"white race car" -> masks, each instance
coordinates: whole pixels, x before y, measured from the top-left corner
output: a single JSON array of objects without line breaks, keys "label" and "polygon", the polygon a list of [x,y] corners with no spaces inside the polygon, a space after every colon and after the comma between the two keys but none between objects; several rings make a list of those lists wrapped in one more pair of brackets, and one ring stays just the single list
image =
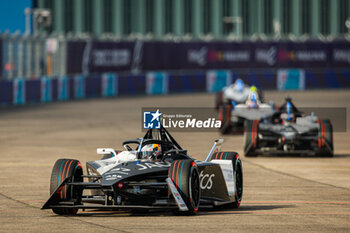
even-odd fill
[{"label": "white race car", "polygon": [[245,120],[260,120],[265,118],[270,117],[274,114],[275,110],[273,104],[268,104],[260,102],[259,96],[256,90],[251,90],[245,103],[239,104],[235,104],[235,102],[228,103],[224,104],[219,107],[219,119],[222,123],[222,126],[220,130],[222,134],[227,134],[231,132],[237,133],[243,133],[244,125]]},{"label": "white race car", "polygon": [[238,79],[231,85],[223,88],[221,92],[220,90],[216,95],[215,108],[218,110],[222,105],[229,104],[233,103],[235,105],[245,103],[248,99],[250,92],[253,91],[257,92],[259,96],[259,99],[262,99],[262,93],[254,86],[250,86],[244,83],[241,79]]}]

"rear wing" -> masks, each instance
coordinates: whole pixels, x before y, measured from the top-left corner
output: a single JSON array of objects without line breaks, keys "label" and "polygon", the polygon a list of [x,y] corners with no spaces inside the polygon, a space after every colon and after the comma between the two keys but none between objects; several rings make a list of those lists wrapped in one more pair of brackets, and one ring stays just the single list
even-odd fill
[{"label": "rear wing", "polygon": [[213,153],[220,151],[222,144],[224,141],[224,139],[218,139],[216,140],[215,140],[214,144],[209,153],[205,161],[206,162],[208,162],[209,159]]}]

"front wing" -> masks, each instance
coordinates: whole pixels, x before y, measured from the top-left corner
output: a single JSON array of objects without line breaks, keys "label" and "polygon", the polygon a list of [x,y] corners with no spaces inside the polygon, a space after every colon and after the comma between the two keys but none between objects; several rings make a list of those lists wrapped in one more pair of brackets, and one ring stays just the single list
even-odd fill
[{"label": "front wing", "polygon": [[[114,197],[113,201],[109,201],[109,196],[116,194],[115,190],[119,188],[115,185],[106,187],[97,182],[70,182],[68,178],[60,184],[43,206],[42,209],[56,209],[61,208],[70,209],[76,209],[115,210],[136,210],[140,209],[159,210],[172,210],[187,211],[188,209],[177,188],[170,178],[166,178],[164,182],[142,183],[141,188],[145,187],[157,189],[167,189],[169,194],[156,200],[152,204],[149,203],[144,205],[139,202],[134,204],[129,204],[117,203],[117,197]],[[217,206],[234,202],[235,200],[232,194],[232,188],[228,189],[225,178],[221,168],[219,164],[208,162],[203,162],[198,164],[200,175],[201,194],[200,207]],[[102,190],[102,195],[83,195],[80,200],[72,199],[74,200],[61,201],[59,197],[59,192],[63,187],[65,185],[70,186],[73,190],[73,186],[81,188],[83,190],[93,189]],[[125,183],[125,185],[140,187],[140,183],[130,181]],[[135,194],[123,193],[125,195],[130,195],[135,197]],[[91,178],[91,175],[85,175],[84,178]],[[95,176],[97,179],[102,177]]]}]

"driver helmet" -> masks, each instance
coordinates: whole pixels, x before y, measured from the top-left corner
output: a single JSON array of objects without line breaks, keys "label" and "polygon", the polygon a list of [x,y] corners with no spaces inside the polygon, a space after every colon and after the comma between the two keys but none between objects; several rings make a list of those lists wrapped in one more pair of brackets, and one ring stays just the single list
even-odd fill
[{"label": "driver helmet", "polygon": [[246,103],[247,104],[249,108],[258,108],[258,102],[259,98],[256,87],[255,86],[252,87],[255,87],[255,89],[251,88],[251,91],[250,92],[247,100]]},{"label": "driver helmet", "polygon": [[251,86],[250,91],[252,92],[256,92],[256,94],[258,90],[256,86],[252,85],[254,86]]},{"label": "driver helmet", "polygon": [[289,102],[287,102],[286,105],[286,110],[285,112],[281,114],[281,118],[282,122],[294,122],[295,120],[295,114],[293,112],[292,104]]},{"label": "driver helmet", "polygon": [[242,80],[241,79],[237,79],[235,82],[235,86],[237,90],[237,91],[242,92],[244,87],[244,84]]},{"label": "driver helmet", "polygon": [[149,145],[145,145],[141,150],[142,155],[142,159],[160,159],[161,153],[161,145],[159,144],[147,144]]}]

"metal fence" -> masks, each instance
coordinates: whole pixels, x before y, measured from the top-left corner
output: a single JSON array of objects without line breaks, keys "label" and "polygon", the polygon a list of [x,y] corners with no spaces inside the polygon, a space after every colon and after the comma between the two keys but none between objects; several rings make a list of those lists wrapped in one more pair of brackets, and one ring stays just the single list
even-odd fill
[{"label": "metal fence", "polygon": [[12,35],[8,34],[2,34],[0,37],[0,66],[1,64],[0,76],[3,81],[5,79],[10,80],[14,78],[19,78],[34,79],[45,75],[52,76],[65,75],[66,45],[67,41],[63,37],[59,38],[43,36],[31,36],[16,34]]}]

